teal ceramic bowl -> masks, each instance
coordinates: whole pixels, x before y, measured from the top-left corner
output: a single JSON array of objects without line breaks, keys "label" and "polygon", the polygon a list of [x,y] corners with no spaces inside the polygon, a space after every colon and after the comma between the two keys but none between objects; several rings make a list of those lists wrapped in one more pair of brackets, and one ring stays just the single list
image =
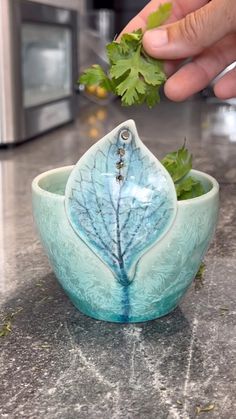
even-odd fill
[{"label": "teal ceramic bowl", "polygon": [[[131,226],[132,232],[126,230],[123,237],[121,232],[118,238],[126,244],[122,247],[127,250],[127,260],[123,254],[122,262],[116,263],[116,254],[117,242],[111,234],[113,230],[111,217],[104,231],[100,230],[100,218],[103,222],[107,211],[111,215],[108,202],[102,215],[95,211],[99,196],[95,188],[89,201],[89,205],[85,212],[84,205],[79,210],[83,196],[85,202],[84,190],[79,189],[76,198],[77,208],[72,195],[68,195],[81,183],[76,176],[76,172],[82,167],[76,166],[63,167],[46,172],[36,177],[32,184],[34,217],[41,240],[57,279],[75,306],[83,313],[94,318],[114,322],[142,322],[166,315],[178,305],[194,278],[211,241],[217,222],[219,203],[219,187],[216,180],[203,172],[192,170],[190,174],[201,181],[206,193],[199,197],[178,202],[173,196],[173,204],[169,213],[163,210],[161,221],[165,215],[164,227],[160,227],[160,220],[154,220],[154,224],[148,224],[156,212],[151,210],[141,230],[146,230],[140,235],[140,227],[150,207],[138,207],[134,210],[135,215],[126,215],[125,227],[132,220]],[[136,188],[135,196],[129,202],[129,196],[123,197],[124,201],[127,197],[129,207],[135,207],[135,199],[140,199]],[[125,183],[120,186],[120,179],[116,180],[120,198]],[[132,248],[131,243],[139,229],[139,239]],[[89,229],[94,212],[96,212],[95,223],[92,230]],[[158,201],[157,212],[161,211],[163,204]],[[86,163],[88,168],[88,154],[80,165]],[[107,239],[109,233],[114,244]],[[91,184],[87,190],[91,194]],[[102,202],[106,202],[106,198],[102,197]],[[113,258],[109,260],[110,253]],[[169,193],[173,193],[172,188]]]}]

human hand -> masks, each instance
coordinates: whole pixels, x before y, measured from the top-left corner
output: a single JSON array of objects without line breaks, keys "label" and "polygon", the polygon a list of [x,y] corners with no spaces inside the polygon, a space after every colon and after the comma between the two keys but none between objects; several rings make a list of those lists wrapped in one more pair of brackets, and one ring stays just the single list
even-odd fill
[{"label": "human hand", "polygon": [[[165,67],[169,77],[165,85],[165,93],[171,100],[181,101],[204,88],[220,73],[230,64],[236,61],[236,0],[202,0],[172,0],[173,7],[172,14],[167,24],[157,29],[146,31],[143,38],[143,45],[148,54],[156,58],[166,60]],[[225,99],[236,96],[236,67],[217,81],[213,90],[218,98]],[[129,32],[139,28],[145,28],[147,16],[161,4],[164,0],[152,0],[126,27],[122,33]],[[192,60],[178,69],[183,59],[192,57]]]}]

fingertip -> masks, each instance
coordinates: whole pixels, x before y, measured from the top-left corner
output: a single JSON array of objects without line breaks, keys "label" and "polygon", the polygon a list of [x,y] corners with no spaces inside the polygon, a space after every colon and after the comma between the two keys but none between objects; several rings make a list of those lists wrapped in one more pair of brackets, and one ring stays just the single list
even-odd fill
[{"label": "fingertip", "polygon": [[147,31],[144,33],[142,43],[143,43],[143,47],[147,54],[155,58],[159,58],[158,55],[158,49],[154,46],[155,44],[156,43],[152,41],[159,35],[155,33],[159,31],[157,31],[157,30],[149,30],[151,31]]},{"label": "fingertip", "polygon": [[181,102],[186,98],[184,97],[183,96],[181,90],[172,79],[173,78],[171,78],[167,80],[164,86],[164,92],[167,98],[175,102]]},{"label": "fingertip", "polygon": [[222,100],[225,100],[229,98],[231,96],[228,94],[228,90],[225,88],[225,84],[220,81],[218,83],[217,82],[213,88],[214,92],[214,93],[216,97]]},{"label": "fingertip", "polygon": [[142,42],[144,50],[145,50],[148,55],[153,56],[152,53],[150,46],[149,39],[149,35],[148,31],[144,33],[143,36]]},{"label": "fingertip", "polygon": [[195,49],[193,52],[193,47],[186,44],[179,36],[175,35],[176,29],[177,24],[172,24],[155,29],[149,30],[144,33],[143,38],[143,46],[146,52],[151,56],[158,59],[178,60],[182,60],[196,54],[199,49]]},{"label": "fingertip", "polygon": [[227,99],[227,98],[224,91],[221,87],[222,86],[216,85],[215,85],[213,89],[214,93],[216,97],[222,100]]},{"label": "fingertip", "polygon": [[220,78],[216,83],[214,87],[214,92],[217,97],[222,100],[224,100],[236,97],[236,67],[233,67],[233,68]]}]

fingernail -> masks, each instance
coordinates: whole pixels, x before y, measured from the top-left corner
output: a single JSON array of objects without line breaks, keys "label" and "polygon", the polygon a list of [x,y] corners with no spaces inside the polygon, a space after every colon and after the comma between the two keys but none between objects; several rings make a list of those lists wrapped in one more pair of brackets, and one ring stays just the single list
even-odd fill
[{"label": "fingernail", "polygon": [[150,48],[157,49],[164,46],[168,43],[168,35],[167,30],[159,29],[154,29],[156,30],[151,30],[146,32],[145,35],[145,41],[146,45],[148,43]]}]

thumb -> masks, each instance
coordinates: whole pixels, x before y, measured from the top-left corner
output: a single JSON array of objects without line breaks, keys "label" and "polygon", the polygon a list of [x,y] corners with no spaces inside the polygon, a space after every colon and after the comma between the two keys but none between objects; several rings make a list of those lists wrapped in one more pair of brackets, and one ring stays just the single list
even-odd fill
[{"label": "thumb", "polygon": [[221,39],[228,34],[236,31],[236,0],[213,0],[205,6],[188,15],[184,18],[172,24],[161,27],[157,29],[146,31],[143,37],[143,44],[144,48],[148,54],[156,58],[171,59],[186,58],[198,54],[204,49],[212,45],[217,41]]}]

